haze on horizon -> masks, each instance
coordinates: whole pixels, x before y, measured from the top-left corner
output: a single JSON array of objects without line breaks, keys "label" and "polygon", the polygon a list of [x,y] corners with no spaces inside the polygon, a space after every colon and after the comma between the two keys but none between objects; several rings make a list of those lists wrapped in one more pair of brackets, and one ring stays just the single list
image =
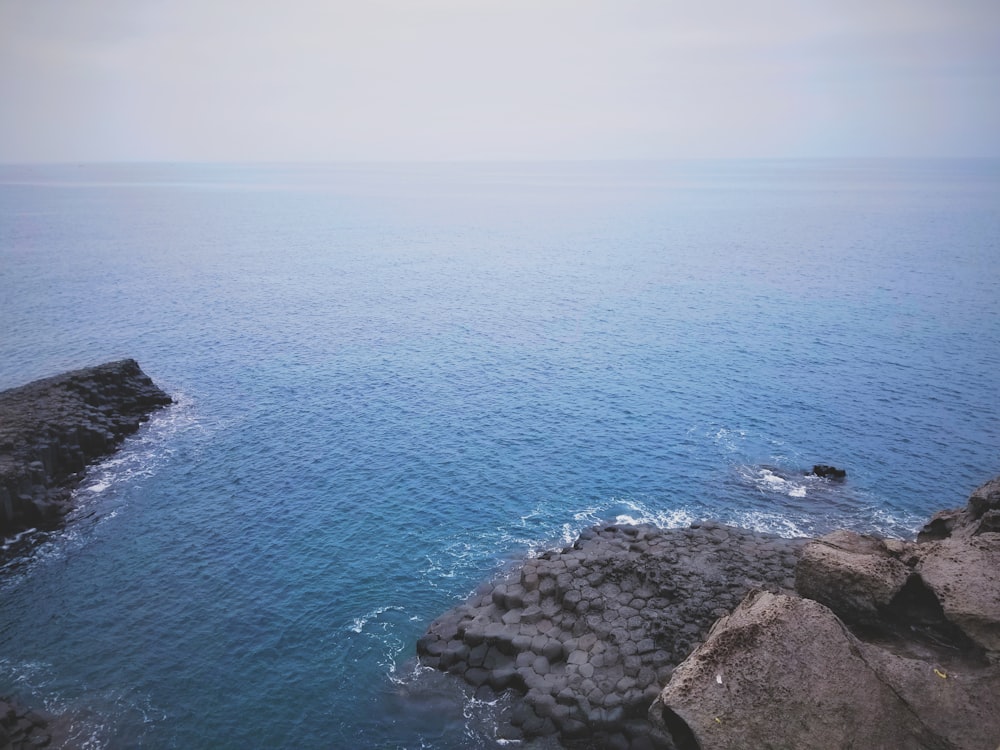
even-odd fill
[{"label": "haze on horizon", "polygon": [[280,161],[492,159],[646,159],[703,157],[1000,156],[1000,3],[995,0],[707,0],[697,3],[668,0],[266,0],[0,0],[0,162],[135,161]]}]

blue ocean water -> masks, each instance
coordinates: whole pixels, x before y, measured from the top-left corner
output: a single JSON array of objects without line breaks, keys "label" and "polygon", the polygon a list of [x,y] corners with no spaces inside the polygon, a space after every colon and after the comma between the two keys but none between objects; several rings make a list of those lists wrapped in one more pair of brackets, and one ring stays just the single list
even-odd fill
[{"label": "blue ocean water", "polygon": [[[178,400],[87,477],[66,530],[41,538],[29,558],[9,563],[0,580],[0,690],[56,713],[74,748],[493,748],[492,706],[468,699],[452,680],[415,669],[412,646],[431,620],[520,556],[570,541],[581,528],[609,518],[681,525],[703,517],[795,535],[843,527],[907,537],[938,508],[960,505],[973,488],[1000,471],[1000,162],[996,161],[723,161],[666,163],[0,166],[0,389],[73,368],[129,356]],[[842,486],[799,474],[818,461],[848,468]]]}]

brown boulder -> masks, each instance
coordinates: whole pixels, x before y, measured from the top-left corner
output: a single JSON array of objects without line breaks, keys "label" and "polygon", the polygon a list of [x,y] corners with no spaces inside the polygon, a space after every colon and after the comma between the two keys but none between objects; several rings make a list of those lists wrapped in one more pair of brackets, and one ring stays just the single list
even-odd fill
[{"label": "brown boulder", "polygon": [[926,585],[936,596],[948,621],[959,628],[969,639],[989,653],[995,661],[1000,655],[1000,541],[1000,533],[985,533],[967,537],[954,537],[924,545],[917,571]]},{"label": "brown boulder", "polygon": [[803,549],[796,567],[796,591],[801,595],[826,605],[840,617],[852,624],[876,625],[880,622],[885,611],[907,582],[912,572],[910,568],[894,556],[883,540],[849,531],[838,530],[808,544]]},{"label": "brown boulder", "polygon": [[679,750],[724,750],[755,747],[782,748],[946,748],[954,750],[992,750],[1000,741],[1000,669],[949,650],[926,651],[919,657],[898,653],[891,643],[867,643],[856,637],[831,610],[815,601],[755,591],[730,615],[717,622],[705,643],[674,671],[672,678],[649,712],[664,745]]},{"label": "brown boulder", "polygon": [[650,720],[660,729],[668,746],[721,750],[753,748],[948,748],[956,746],[938,735],[867,660],[861,643],[827,607],[807,599],[758,591],[750,593],[732,614],[717,621],[705,643],[675,670],[672,677],[650,710]]}]

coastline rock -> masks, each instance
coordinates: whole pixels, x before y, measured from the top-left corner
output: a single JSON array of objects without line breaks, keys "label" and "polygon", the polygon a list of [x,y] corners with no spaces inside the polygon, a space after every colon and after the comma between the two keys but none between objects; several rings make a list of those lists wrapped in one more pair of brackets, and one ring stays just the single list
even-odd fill
[{"label": "coastline rock", "polygon": [[53,734],[49,731],[50,717],[37,711],[33,711],[19,704],[11,696],[0,696],[0,750],[26,750],[48,746],[53,741]]},{"label": "coastline rock", "polygon": [[855,624],[876,625],[883,619],[885,612],[910,578],[912,570],[891,554],[883,540],[849,531],[838,530],[807,544],[803,549],[796,571],[796,590],[802,596],[823,603],[844,620]]},{"label": "coastline rock", "polygon": [[1000,663],[1000,533],[992,532],[967,538],[952,538],[929,544],[923,553],[917,567],[917,572],[926,585],[937,597],[945,618],[956,627],[975,644],[983,649],[991,660]]},{"label": "coastline rock", "polygon": [[993,524],[1000,511],[1000,477],[973,491],[966,507],[936,515],[917,542],[883,539],[840,530],[816,540],[787,540],[709,523],[682,529],[608,526],[584,531],[573,547],[547,552],[481,588],[465,603],[437,619],[416,646],[423,664],[459,675],[483,697],[508,690],[514,697],[498,724],[498,739],[524,740],[551,735],[567,748],[664,748],[678,750],[758,747],[889,748],[994,750],[1000,743],[1000,558],[1000,536]]},{"label": "coastline rock", "polygon": [[996,477],[978,488],[972,493],[965,507],[946,510],[936,513],[918,534],[917,541],[922,542],[944,539],[952,536],[961,537],[969,537],[984,533],[1000,533],[1000,477]]},{"label": "coastline rock", "polygon": [[[1000,480],[994,479],[973,492],[966,508],[947,512],[948,526],[934,525],[935,541],[880,540],[840,530],[805,545],[796,573],[799,598],[752,593],[732,615],[716,624],[705,643],[677,668],[649,714],[664,746],[680,748],[791,747],[995,748],[1000,742],[1000,560],[1000,533],[982,529],[1000,497]],[[767,717],[781,716],[780,725]]]},{"label": "coastline rock", "polygon": [[832,466],[823,464],[817,464],[812,467],[810,474],[815,476],[837,480],[845,480],[847,474],[846,470]]},{"label": "coastline rock", "polygon": [[69,509],[70,495],[88,464],[115,451],[127,435],[134,433],[153,410],[171,403],[171,398],[154,384],[133,359],[126,359],[59,375],[0,392],[0,538],[29,528],[54,526]]},{"label": "coastline rock", "polygon": [[755,747],[808,748],[993,748],[997,740],[996,710],[1000,709],[1000,678],[996,671],[965,663],[955,669],[899,656],[857,638],[830,609],[813,600],[753,591],[730,616],[718,621],[705,643],[678,668],[649,713],[666,747],[728,750]]},{"label": "coastline rock", "polygon": [[565,746],[638,748],[653,747],[647,711],[674,668],[700,642],[716,619],[732,610],[750,589],[791,590],[797,553],[804,540],[791,540],[706,522],[684,530],[612,525],[585,531],[573,546],[528,560],[494,584],[483,586],[466,602],[436,620],[416,645],[422,663],[457,675],[486,695],[510,690],[516,697],[499,733],[502,739],[517,740],[556,734]]}]

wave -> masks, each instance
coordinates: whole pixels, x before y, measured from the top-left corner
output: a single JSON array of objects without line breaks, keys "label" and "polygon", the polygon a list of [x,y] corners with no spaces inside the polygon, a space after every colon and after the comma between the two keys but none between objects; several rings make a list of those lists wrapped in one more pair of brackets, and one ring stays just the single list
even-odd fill
[{"label": "wave", "polygon": [[71,507],[61,527],[53,531],[28,530],[4,541],[1,551],[13,553],[0,567],[0,589],[9,584],[11,577],[18,575],[47,560],[60,559],[87,539],[91,530],[102,522],[116,517],[128,501],[129,493],[158,471],[177,451],[178,435],[201,428],[196,402],[185,394],[174,394],[174,403],[153,413],[137,432],[126,438],[115,453],[87,467],[83,479],[71,494]]}]

